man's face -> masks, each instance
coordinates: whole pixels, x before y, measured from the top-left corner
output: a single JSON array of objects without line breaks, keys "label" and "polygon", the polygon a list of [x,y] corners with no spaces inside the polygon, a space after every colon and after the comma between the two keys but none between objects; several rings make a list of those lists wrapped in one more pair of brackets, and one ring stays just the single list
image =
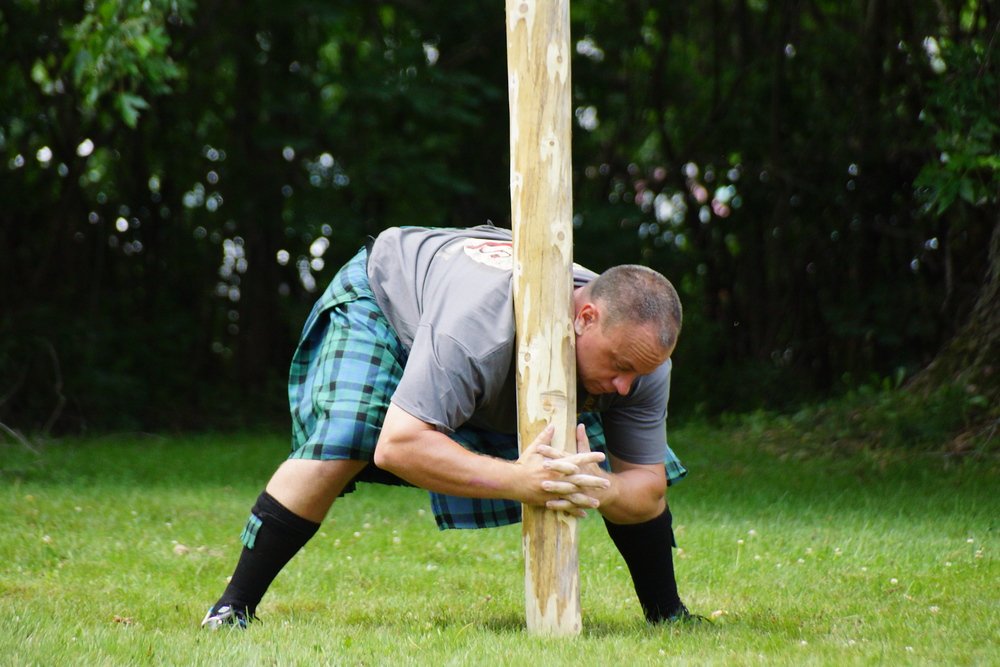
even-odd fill
[{"label": "man's face", "polygon": [[574,324],[577,332],[576,349],[578,379],[589,394],[602,394],[617,393],[624,396],[628,394],[636,378],[650,373],[666,361],[670,352],[660,346],[652,326],[637,327],[626,324],[619,324],[608,327],[602,325],[597,307],[587,303],[578,314]]}]

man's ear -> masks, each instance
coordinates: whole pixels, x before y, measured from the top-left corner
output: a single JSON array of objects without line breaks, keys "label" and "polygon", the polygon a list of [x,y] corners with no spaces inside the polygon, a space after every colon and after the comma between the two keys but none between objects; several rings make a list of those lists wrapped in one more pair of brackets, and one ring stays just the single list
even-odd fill
[{"label": "man's ear", "polygon": [[577,313],[574,322],[574,328],[577,335],[582,335],[583,332],[598,322],[600,316],[600,312],[595,304],[591,302],[585,302]]}]

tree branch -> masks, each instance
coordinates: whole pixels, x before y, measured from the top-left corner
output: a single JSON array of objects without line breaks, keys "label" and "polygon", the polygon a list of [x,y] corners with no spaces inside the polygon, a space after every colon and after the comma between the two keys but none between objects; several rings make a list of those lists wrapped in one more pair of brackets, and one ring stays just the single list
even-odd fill
[{"label": "tree branch", "polygon": [[16,430],[8,426],[2,422],[0,422],[0,430],[6,433],[35,455],[40,455],[40,451],[35,447],[21,434]]}]

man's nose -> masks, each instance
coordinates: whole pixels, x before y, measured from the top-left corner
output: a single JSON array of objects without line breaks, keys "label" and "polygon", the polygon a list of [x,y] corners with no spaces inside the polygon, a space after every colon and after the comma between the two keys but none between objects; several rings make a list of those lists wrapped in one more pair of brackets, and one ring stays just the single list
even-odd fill
[{"label": "man's nose", "polygon": [[635,378],[635,374],[630,374],[628,375],[618,375],[612,382],[613,385],[618,394],[622,396],[626,396],[630,393],[631,386]]}]

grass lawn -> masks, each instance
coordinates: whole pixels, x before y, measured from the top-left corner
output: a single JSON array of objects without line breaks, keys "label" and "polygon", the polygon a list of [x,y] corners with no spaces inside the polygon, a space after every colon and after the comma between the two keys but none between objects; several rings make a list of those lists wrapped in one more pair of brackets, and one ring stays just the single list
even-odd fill
[{"label": "grass lawn", "polygon": [[243,522],[256,495],[285,452],[285,436],[120,437],[49,443],[39,458],[13,443],[0,443],[0,502],[6,511],[0,535],[0,665],[240,664],[265,665],[368,664],[486,665],[791,664],[1000,664],[1000,562],[997,557],[1000,522],[1000,477],[995,459],[951,463],[941,455],[897,453],[795,456],[796,451],[772,447],[766,431],[693,425],[671,432],[672,443],[692,472],[670,495],[678,541],[677,568],[683,598],[692,611],[716,617],[708,627],[646,627],[626,573],[597,516],[584,520],[581,530],[582,637],[552,640],[528,637],[523,629],[523,577],[519,526],[481,531],[437,531],[424,494],[418,490],[367,486],[337,503],[318,535],[278,578],[259,610],[263,621],[246,632],[201,632],[197,625],[234,566]]}]

